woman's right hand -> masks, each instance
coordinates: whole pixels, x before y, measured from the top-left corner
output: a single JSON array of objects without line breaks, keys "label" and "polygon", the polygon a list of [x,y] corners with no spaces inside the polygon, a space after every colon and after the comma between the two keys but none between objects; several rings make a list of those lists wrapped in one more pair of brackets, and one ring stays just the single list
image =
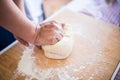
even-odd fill
[{"label": "woman's right hand", "polygon": [[38,46],[45,45],[51,45],[56,43],[62,39],[63,35],[63,29],[62,29],[64,26],[65,25],[55,21],[47,21],[49,22],[45,22],[38,25],[36,29],[36,33],[35,37],[34,44]]},{"label": "woman's right hand", "polygon": [[[63,36],[63,32],[62,28],[64,27],[64,24],[56,22],[57,21],[47,21],[49,22],[45,22],[40,24],[36,26],[35,36],[33,41],[35,42],[31,43],[35,45],[38,47],[44,45],[51,45],[56,43],[61,40]],[[17,40],[21,43],[26,46],[29,46],[29,42],[28,42],[17,36],[15,36]]]}]

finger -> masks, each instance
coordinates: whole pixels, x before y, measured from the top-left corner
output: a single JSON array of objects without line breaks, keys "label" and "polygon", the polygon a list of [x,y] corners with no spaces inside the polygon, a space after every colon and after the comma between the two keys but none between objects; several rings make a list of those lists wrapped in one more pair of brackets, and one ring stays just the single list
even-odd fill
[{"label": "finger", "polygon": [[59,30],[58,29],[57,34],[61,34],[63,37],[64,31],[63,30]]},{"label": "finger", "polygon": [[62,28],[61,24],[53,23],[53,25],[57,28],[62,30]]},{"label": "finger", "polygon": [[59,33],[55,35],[54,38],[55,39],[57,39],[54,41],[58,41],[57,42],[61,40],[63,38],[63,34],[61,33]]},{"label": "finger", "polygon": [[52,40],[51,38],[49,44],[52,45],[58,42],[56,38],[52,38]]},{"label": "finger", "polygon": [[66,23],[58,23],[59,27],[60,25],[62,29],[64,28],[65,24]]},{"label": "finger", "polygon": [[64,37],[63,34],[64,33],[59,33],[59,37],[58,35],[59,39],[60,40]]},{"label": "finger", "polygon": [[50,25],[52,21],[47,21],[49,22],[42,22],[38,25],[43,26]]},{"label": "finger", "polygon": [[[49,30],[58,30],[59,29],[62,27],[54,23],[51,24],[47,24],[43,26],[45,27],[42,28]],[[59,28],[59,27],[60,27],[60,28]]]},{"label": "finger", "polygon": [[45,23],[41,23],[40,25],[39,23],[40,27],[44,27],[46,24]]},{"label": "finger", "polygon": [[46,22],[39,25],[43,26],[43,28],[44,28],[47,29],[45,28],[50,29],[63,29],[61,28],[65,25],[60,23],[59,23],[55,21],[48,21],[50,22]]},{"label": "finger", "polygon": [[65,24],[63,23],[53,23],[58,29],[62,29],[62,31],[65,26]]},{"label": "finger", "polygon": [[41,25],[46,25],[54,23],[58,23],[56,21],[52,20],[50,21],[42,22]]},{"label": "finger", "polygon": [[61,34],[57,37],[56,38],[57,42],[59,42],[63,37],[63,35]]},{"label": "finger", "polygon": [[53,20],[49,21],[46,23],[57,23],[57,21]]},{"label": "finger", "polygon": [[54,27],[54,24],[58,24],[59,23],[54,20],[52,20],[50,21],[42,23],[45,25],[53,25]]},{"label": "finger", "polygon": [[52,45],[58,42],[63,38],[63,34],[61,33],[55,33],[55,35],[48,38],[48,40],[46,44]]},{"label": "finger", "polygon": [[45,21],[40,23],[40,25],[46,25],[56,23],[57,24],[59,23],[55,20],[51,20],[49,21]]},{"label": "finger", "polygon": [[63,23],[61,23],[62,28],[66,27],[65,26],[65,24]]},{"label": "finger", "polygon": [[42,48],[41,46],[37,46],[37,45],[35,46],[39,49],[43,49]]}]

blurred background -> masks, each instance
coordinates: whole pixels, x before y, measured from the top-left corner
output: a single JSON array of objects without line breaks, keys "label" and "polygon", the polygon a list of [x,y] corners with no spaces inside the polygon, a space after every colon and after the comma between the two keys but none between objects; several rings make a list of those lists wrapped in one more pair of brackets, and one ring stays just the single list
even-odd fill
[{"label": "blurred background", "polygon": [[[78,13],[82,13],[89,16],[93,17],[95,19],[101,20],[107,23],[109,23],[113,24],[117,26],[120,26],[120,0],[24,0],[26,16],[32,21],[38,24],[39,23],[45,19],[49,17],[54,13],[61,8],[65,6],[73,11],[77,12]],[[15,39],[11,33],[1,27],[0,28],[0,51],[7,47],[10,44],[15,41]]]}]

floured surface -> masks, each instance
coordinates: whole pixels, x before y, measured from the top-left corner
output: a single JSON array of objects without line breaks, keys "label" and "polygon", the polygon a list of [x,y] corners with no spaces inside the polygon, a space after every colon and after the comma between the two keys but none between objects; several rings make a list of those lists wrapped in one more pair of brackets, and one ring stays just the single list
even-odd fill
[{"label": "floured surface", "polygon": [[[98,39],[96,38],[90,39],[93,37],[88,37],[92,34],[88,34],[88,33],[84,31],[89,31],[88,30],[84,28],[83,31],[79,32],[81,28],[79,28],[74,32],[75,34],[75,43],[71,56],[64,60],[55,60],[49,59],[44,56],[43,51],[36,48],[32,49],[25,49],[21,58],[20,62],[19,62],[17,70],[18,70],[17,74],[24,75],[28,76],[26,78],[27,80],[31,80],[34,78],[36,78],[38,80],[97,80],[101,80],[103,79],[108,80],[111,75],[105,75],[109,72],[112,74],[109,70],[110,67],[105,67],[106,65],[109,66],[113,66],[114,60],[110,60],[110,56],[106,56],[108,55],[103,52],[105,50],[102,48],[106,47],[104,46],[104,42],[101,42],[98,35]],[[109,42],[108,44],[110,45]],[[115,45],[114,47],[116,47]],[[107,76],[109,77],[106,77]]]},{"label": "floured surface", "polygon": [[[67,24],[72,25],[75,36],[75,43],[71,54],[67,59],[61,60],[57,60],[49,59],[45,57],[43,51],[38,49],[39,48],[29,49],[25,49],[22,56],[21,60],[19,61],[17,71],[14,73],[18,75],[13,76],[14,79],[15,77],[15,76],[19,75],[18,77],[22,75],[24,75],[26,76],[26,80],[30,80],[33,78],[35,78],[39,80],[109,80],[113,73],[117,64],[120,59],[120,53],[120,29],[108,24],[103,24],[105,23],[95,21],[88,17],[86,17],[83,15],[81,15],[75,14],[68,10],[64,11],[58,16],[53,19],[57,20],[61,22],[65,22]],[[29,65],[30,66],[28,69],[24,69]],[[74,16],[74,20],[70,18]],[[68,14],[69,12],[69,16]],[[29,68],[29,72],[28,70]]]}]

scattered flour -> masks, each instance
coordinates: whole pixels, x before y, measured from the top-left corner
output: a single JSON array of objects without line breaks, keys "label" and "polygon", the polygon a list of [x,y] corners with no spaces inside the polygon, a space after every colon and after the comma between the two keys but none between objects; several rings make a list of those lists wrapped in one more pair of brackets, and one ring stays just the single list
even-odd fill
[{"label": "scattered flour", "polygon": [[64,66],[65,67],[56,68],[52,68],[44,69],[36,67],[34,62],[35,58],[32,54],[34,53],[34,50],[32,49],[26,48],[24,51],[22,57],[21,55],[21,60],[19,61],[17,69],[15,73],[15,74],[11,80],[13,80],[18,79],[16,78],[20,76],[18,75],[25,76],[25,80],[30,80],[34,79],[39,80],[81,80],[81,79],[75,76],[72,76],[71,73],[70,75],[68,70],[72,69],[74,74],[76,71],[81,72],[79,71],[83,69],[86,67],[82,66],[74,71],[76,69],[73,69],[74,64],[73,66],[73,64]]},{"label": "scattered flour", "polygon": [[32,75],[33,70],[34,58],[35,57],[31,56],[33,52],[33,49],[28,49],[28,48],[22,53],[24,54],[21,58],[21,59],[18,64],[18,70],[20,73],[29,74],[27,75]]},{"label": "scattered flour", "polygon": [[89,79],[87,80],[94,80],[93,77],[89,77]]}]

